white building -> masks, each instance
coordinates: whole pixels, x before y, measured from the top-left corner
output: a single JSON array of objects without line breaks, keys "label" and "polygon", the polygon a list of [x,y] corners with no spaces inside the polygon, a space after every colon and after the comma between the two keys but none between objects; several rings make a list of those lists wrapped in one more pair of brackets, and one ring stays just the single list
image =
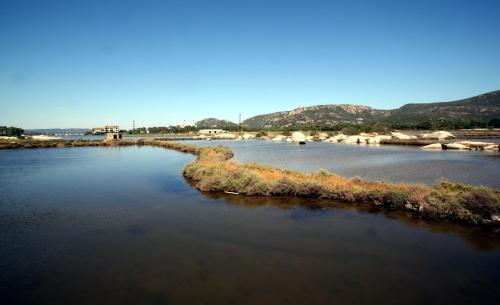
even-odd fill
[{"label": "white building", "polygon": [[105,132],[118,133],[119,131],[119,126],[117,125],[108,125],[104,127],[105,131]]},{"label": "white building", "polygon": [[119,126],[117,125],[106,125],[108,126],[93,128],[91,130],[92,134],[107,133],[118,133],[119,131]]},{"label": "white building", "polygon": [[201,129],[199,132],[199,133],[208,135],[212,135],[225,133],[228,132],[222,129]]}]

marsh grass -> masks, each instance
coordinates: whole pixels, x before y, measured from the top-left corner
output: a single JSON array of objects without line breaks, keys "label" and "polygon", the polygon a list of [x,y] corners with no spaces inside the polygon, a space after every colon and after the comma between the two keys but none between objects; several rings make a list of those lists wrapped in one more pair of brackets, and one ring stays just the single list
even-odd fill
[{"label": "marsh grass", "polygon": [[184,175],[195,182],[195,186],[202,191],[213,192],[229,191],[247,195],[272,196],[294,196],[308,198],[319,198],[341,200],[348,202],[370,203],[376,206],[383,206],[387,208],[404,210],[418,214],[424,218],[435,219],[445,218],[457,221],[475,224],[497,224],[492,219],[494,215],[500,214],[500,191],[492,188],[454,183],[444,180],[440,180],[432,187],[421,184],[391,183],[365,180],[358,177],[348,178],[342,177],[321,169],[315,173],[303,173],[286,169],[279,169],[272,166],[255,163],[241,164],[231,160],[232,155],[227,148],[217,147],[213,148],[203,148],[201,153],[196,160],[185,166]]}]

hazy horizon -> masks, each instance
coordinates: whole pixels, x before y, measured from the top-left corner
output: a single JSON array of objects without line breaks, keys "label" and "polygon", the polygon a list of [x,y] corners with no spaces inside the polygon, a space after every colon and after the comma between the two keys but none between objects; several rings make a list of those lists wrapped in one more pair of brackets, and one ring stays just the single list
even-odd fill
[{"label": "hazy horizon", "polygon": [[16,1],[0,4],[0,98],[1,105],[0,125],[11,125],[27,129],[42,128],[87,128],[116,123],[126,129],[131,128],[133,119],[137,126],[164,126],[214,117],[237,122],[239,112],[244,119],[260,114],[289,110],[299,107],[324,104],[349,104],[364,105],[379,109],[394,109],[408,103],[444,102],[466,98],[500,89],[500,61],[497,54],[500,49],[500,3],[493,1],[425,1],[405,3],[398,1],[255,1],[248,3],[225,1],[119,1],[99,2]]}]

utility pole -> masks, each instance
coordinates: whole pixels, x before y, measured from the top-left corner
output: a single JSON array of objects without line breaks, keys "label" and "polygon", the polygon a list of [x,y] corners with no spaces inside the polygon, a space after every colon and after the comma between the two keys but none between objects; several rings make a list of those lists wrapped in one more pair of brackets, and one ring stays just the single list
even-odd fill
[{"label": "utility pole", "polygon": [[241,113],[239,113],[239,131],[240,137],[242,133],[241,118]]},{"label": "utility pole", "polygon": [[133,120],[133,131],[135,134],[135,120]]}]

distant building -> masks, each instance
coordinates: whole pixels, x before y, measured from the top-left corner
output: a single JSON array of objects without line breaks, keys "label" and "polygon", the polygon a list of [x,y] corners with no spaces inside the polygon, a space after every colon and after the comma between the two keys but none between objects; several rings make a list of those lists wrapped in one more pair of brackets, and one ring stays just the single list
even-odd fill
[{"label": "distant building", "polygon": [[8,130],[7,126],[0,126],[0,135],[4,135],[7,134],[7,130]]},{"label": "distant building", "polygon": [[92,134],[96,134],[105,133],[104,128],[100,127],[96,127],[98,128],[91,128],[91,132]]},{"label": "distant building", "polygon": [[104,127],[105,131],[109,133],[109,132],[118,133],[119,131],[119,126],[117,125],[109,125]]},{"label": "distant building", "polygon": [[201,129],[199,132],[199,133],[204,134],[220,134],[228,132],[222,129]]},{"label": "distant building", "polygon": [[117,125],[109,125],[102,127],[92,128],[91,131],[92,134],[111,133],[119,133],[119,126]]}]

